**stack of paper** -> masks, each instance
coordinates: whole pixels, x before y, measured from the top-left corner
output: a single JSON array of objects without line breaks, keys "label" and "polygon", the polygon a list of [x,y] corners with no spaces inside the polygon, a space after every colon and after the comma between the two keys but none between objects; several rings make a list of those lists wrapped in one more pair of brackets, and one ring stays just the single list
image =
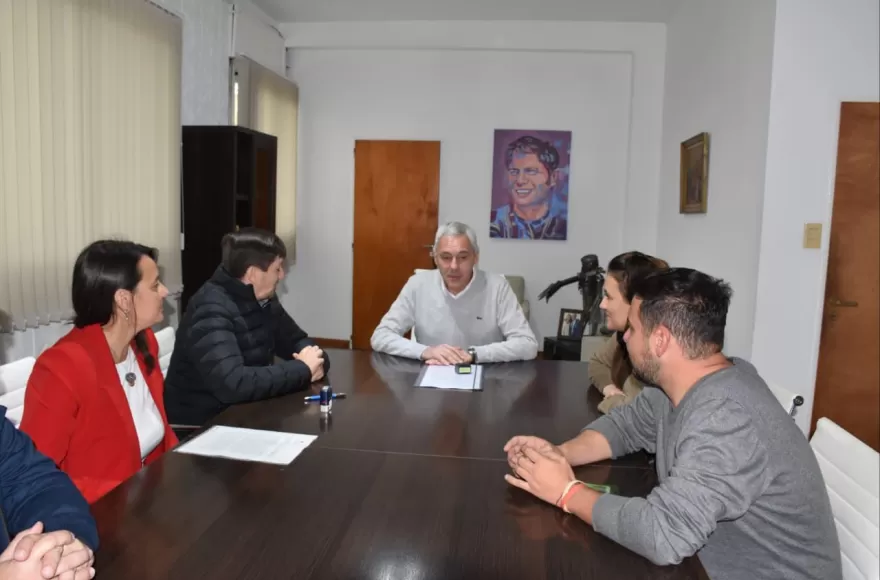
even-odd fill
[{"label": "stack of paper", "polygon": [[444,389],[473,390],[482,390],[482,367],[479,365],[472,365],[470,373],[464,374],[460,374],[456,371],[456,367],[452,365],[426,365],[424,370],[415,386],[422,387],[430,387]]},{"label": "stack of paper", "polygon": [[175,449],[176,452],[231,459],[285,465],[291,463],[317,436],[222,426],[213,426],[205,432]]}]

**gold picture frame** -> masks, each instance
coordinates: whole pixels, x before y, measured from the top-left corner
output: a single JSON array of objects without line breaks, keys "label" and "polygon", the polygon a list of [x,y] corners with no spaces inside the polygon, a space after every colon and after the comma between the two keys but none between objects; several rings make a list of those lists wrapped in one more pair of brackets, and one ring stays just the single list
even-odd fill
[{"label": "gold picture frame", "polygon": [[703,132],[681,143],[680,180],[680,214],[707,213],[707,204],[709,156],[709,133]]}]

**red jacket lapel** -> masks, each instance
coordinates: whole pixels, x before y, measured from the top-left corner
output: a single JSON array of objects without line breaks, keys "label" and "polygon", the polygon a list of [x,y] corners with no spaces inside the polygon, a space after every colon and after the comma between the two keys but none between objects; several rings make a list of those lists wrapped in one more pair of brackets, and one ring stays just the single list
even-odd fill
[{"label": "red jacket lapel", "polygon": [[112,401],[117,412],[123,420],[125,444],[132,447],[134,457],[140,457],[140,448],[133,419],[128,401],[123,390],[110,349],[100,325],[95,324],[79,329],[80,341],[86,348],[93,360],[99,390],[103,389]]}]

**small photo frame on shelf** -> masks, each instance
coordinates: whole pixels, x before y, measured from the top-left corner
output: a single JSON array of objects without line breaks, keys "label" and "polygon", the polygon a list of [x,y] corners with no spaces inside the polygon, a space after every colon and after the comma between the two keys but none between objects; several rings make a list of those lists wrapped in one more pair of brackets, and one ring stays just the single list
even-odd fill
[{"label": "small photo frame on shelf", "polygon": [[574,309],[564,309],[560,309],[557,333],[557,339],[564,340],[580,340],[583,336],[586,319],[582,310]]},{"label": "small photo frame on shelf", "polygon": [[707,213],[708,176],[709,162],[709,133],[703,132],[681,143],[680,180],[680,213],[684,214],[701,213]]}]

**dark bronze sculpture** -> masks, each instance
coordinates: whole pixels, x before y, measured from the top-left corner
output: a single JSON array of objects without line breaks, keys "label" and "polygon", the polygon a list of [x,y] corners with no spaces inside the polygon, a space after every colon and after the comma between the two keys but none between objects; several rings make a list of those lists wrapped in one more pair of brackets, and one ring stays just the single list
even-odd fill
[{"label": "dark bronze sculpture", "polygon": [[588,336],[595,336],[600,334],[600,328],[602,321],[602,314],[599,308],[602,297],[605,270],[599,266],[598,256],[589,253],[581,258],[581,271],[574,276],[552,283],[538,295],[538,300],[545,299],[549,304],[549,300],[560,288],[576,282],[583,299],[583,313],[589,323],[585,328],[583,335]]}]

